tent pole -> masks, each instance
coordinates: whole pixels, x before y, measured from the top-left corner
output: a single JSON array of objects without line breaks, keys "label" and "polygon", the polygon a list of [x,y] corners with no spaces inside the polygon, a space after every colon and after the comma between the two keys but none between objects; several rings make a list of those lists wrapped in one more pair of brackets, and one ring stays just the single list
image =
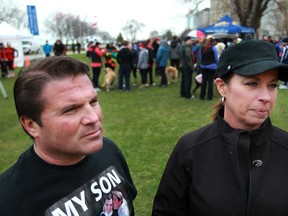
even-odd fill
[{"label": "tent pole", "polygon": [[1,78],[0,80],[0,88],[3,95],[5,99],[8,99],[8,96],[2,83]]}]

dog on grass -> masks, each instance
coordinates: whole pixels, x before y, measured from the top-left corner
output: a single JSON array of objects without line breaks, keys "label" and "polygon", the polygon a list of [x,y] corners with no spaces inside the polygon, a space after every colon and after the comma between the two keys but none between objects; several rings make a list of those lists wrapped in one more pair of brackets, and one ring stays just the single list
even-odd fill
[{"label": "dog on grass", "polygon": [[177,68],[172,66],[167,66],[165,69],[166,77],[167,75],[168,84],[172,83],[170,82],[176,83],[178,78],[178,73],[179,73]]},{"label": "dog on grass", "polygon": [[103,84],[101,86],[102,88],[106,87],[106,91],[109,92],[110,92],[111,88],[112,89],[114,82],[116,78],[116,74],[114,70],[113,71],[110,67],[106,67],[105,70],[105,74]]}]

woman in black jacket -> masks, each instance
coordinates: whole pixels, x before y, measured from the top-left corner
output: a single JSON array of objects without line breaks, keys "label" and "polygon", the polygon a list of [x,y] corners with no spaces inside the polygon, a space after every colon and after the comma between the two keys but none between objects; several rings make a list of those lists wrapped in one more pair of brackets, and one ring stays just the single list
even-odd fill
[{"label": "woman in black jacket", "polygon": [[273,45],[264,41],[248,40],[232,46],[223,52],[217,66],[218,77],[216,83],[217,88],[222,97],[221,101],[215,106],[217,112],[213,117],[214,122],[200,129],[185,135],[180,139],[170,157],[160,183],[154,200],[152,216],[162,215],[169,216],[258,216],[288,216],[288,133],[271,124],[270,115],[274,107],[277,96],[277,80],[288,81],[288,65],[279,63],[276,51]]}]

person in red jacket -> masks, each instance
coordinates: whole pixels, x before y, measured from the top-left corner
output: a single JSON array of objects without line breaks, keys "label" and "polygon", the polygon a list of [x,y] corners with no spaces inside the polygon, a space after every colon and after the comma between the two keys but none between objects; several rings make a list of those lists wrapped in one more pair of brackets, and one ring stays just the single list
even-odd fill
[{"label": "person in red jacket", "polygon": [[13,77],[15,76],[14,71],[14,60],[16,56],[17,58],[18,54],[18,50],[17,50],[11,46],[11,43],[7,43],[7,47],[4,48],[4,51],[7,62],[8,70],[8,76]]},{"label": "person in red jacket", "polygon": [[92,48],[91,51],[90,55],[91,59],[91,63],[90,65],[92,69],[93,73],[93,77],[92,79],[94,86],[95,90],[98,92],[102,91],[101,90],[99,87],[99,79],[102,67],[102,58],[106,53],[106,49],[102,49],[100,46],[100,42],[96,42],[94,46],[90,47]]}]

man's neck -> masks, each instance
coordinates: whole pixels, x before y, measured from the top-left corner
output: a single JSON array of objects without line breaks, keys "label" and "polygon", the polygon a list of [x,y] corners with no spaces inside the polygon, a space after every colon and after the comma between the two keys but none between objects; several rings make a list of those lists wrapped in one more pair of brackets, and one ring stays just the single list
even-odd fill
[{"label": "man's neck", "polygon": [[85,157],[86,156],[74,158],[72,159],[70,158],[68,159],[52,157],[39,149],[37,145],[35,143],[34,145],[34,150],[37,155],[43,160],[48,163],[54,165],[63,166],[67,166],[76,164],[83,160]]}]

